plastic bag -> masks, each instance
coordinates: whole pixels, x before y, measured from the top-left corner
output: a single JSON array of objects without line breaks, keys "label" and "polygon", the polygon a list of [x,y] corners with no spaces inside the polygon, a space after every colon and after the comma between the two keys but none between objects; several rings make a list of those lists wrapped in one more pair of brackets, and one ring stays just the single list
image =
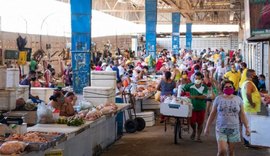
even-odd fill
[{"label": "plastic bag", "polygon": [[160,101],[161,92],[159,91],[157,91],[155,95],[155,101],[159,101],[158,102]]},{"label": "plastic bag", "polygon": [[54,122],[53,118],[53,114],[51,109],[43,102],[38,105],[37,114],[37,123],[45,124],[48,123],[52,123]]}]

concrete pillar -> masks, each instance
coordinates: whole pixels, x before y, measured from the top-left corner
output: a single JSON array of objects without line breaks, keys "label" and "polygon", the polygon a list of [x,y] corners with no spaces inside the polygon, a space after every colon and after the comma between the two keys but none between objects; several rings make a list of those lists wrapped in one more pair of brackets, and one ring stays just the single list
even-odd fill
[{"label": "concrete pillar", "polygon": [[71,40],[72,64],[73,76],[73,89],[75,93],[82,93],[84,87],[89,86],[90,78],[90,61],[91,39],[91,24],[92,4],[92,0],[80,0],[80,3],[76,0],[72,0],[70,1],[71,9],[71,29],[72,33]]},{"label": "concrete pillar", "polygon": [[146,32],[146,56],[151,55],[155,60],[156,56],[156,33],[157,15],[157,0],[145,0],[145,14]]},{"label": "concrete pillar", "polygon": [[179,47],[180,35],[179,31],[180,25],[180,13],[178,12],[174,12],[176,13],[172,13],[172,50],[173,54],[179,54],[179,50],[180,48],[179,49],[180,45]]},{"label": "concrete pillar", "polygon": [[191,50],[192,48],[192,23],[186,23],[186,49]]}]

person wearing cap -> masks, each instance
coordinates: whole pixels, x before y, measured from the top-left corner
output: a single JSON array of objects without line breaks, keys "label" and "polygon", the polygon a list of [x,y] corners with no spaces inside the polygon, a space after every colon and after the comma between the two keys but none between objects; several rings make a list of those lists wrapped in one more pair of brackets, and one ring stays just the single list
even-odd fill
[{"label": "person wearing cap", "polygon": [[101,66],[103,72],[104,71],[105,71],[107,67],[107,63],[103,62]]}]

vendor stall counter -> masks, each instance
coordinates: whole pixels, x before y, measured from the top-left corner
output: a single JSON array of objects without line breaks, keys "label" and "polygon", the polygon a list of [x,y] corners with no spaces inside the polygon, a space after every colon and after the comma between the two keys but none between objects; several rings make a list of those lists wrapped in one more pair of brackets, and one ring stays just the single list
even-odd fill
[{"label": "vendor stall counter", "polygon": [[79,155],[77,156],[86,155],[92,155],[97,153],[111,144],[114,143],[117,138],[117,127],[116,118],[117,114],[127,109],[129,106],[129,104],[117,104],[118,108],[117,113],[110,115],[104,116],[94,121],[88,121],[83,125],[79,127],[73,127],[65,125],[51,124],[38,124],[34,126],[27,129],[28,131],[51,132],[58,132],[65,133],[67,137],[63,140],[58,142],[56,146],[43,151],[31,152],[24,155],[28,156],[43,156],[47,153],[56,149],[63,150],[63,156],[72,156]]}]

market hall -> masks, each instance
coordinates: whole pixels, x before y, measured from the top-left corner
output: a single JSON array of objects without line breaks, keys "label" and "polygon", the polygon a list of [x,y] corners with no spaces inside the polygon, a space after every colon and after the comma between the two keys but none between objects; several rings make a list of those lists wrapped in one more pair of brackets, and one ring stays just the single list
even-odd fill
[{"label": "market hall", "polygon": [[2,0],[0,7],[0,106],[1,114],[0,155],[72,155],[195,155],[269,155],[270,137],[268,132],[270,95],[268,94],[269,86],[269,71],[270,9],[268,0],[93,0],[67,0]]}]

